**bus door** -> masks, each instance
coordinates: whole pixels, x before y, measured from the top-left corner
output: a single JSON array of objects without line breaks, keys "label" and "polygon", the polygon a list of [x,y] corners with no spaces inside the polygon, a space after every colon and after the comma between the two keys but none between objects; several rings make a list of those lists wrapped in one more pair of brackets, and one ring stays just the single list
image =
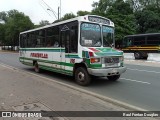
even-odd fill
[{"label": "bus door", "polygon": [[23,64],[24,63],[25,53],[24,49],[23,51],[22,48],[20,48],[19,52],[20,60]]},{"label": "bus door", "polygon": [[61,69],[65,69],[65,64],[67,61],[67,57],[65,57],[69,54],[70,44],[70,30],[69,29],[61,31],[61,60],[62,66],[61,64]]},{"label": "bus door", "polygon": [[26,51],[25,47],[27,46],[25,46],[27,43],[27,34],[23,34],[21,35],[20,36],[20,48],[19,52],[20,60],[23,64],[25,62],[24,59],[26,56]]}]

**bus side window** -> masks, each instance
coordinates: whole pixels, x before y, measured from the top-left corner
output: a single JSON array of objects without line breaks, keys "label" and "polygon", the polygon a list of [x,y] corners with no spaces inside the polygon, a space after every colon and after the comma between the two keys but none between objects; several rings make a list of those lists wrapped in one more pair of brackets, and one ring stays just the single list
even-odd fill
[{"label": "bus side window", "polygon": [[76,26],[72,26],[71,35],[71,39],[70,48],[71,46],[70,51],[72,53],[77,53],[78,39],[78,25],[74,25]]},{"label": "bus side window", "polygon": [[138,45],[136,46],[141,45],[145,45],[145,36],[138,36],[134,37],[134,45]]},{"label": "bus side window", "polygon": [[127,46],[131,46],[132,44],[132,39],[130,38],[128,38],[127,42]]},{"label": "bus side window", "polygon": [[47,28],[46,31],[46,43],[45,47],[60,47],[59,44],[59,35],[60,37],[59,32],[59,26],[52,26],[54,27]]},{"label": "bus side window", "polygon": [[160,34],[159,36],[157,35],[158,36],[155,35],[153,36],[148,36],[147,39],[147,44],[150,45],[160,45]]},{"label": "bus side window", "polygon": [[66,53],[70,53],[70,40],[69,31],[66,31],[66,43],[65,47]]},{"label": "bus side window", "polygon": [[21,48],[25,48],[25,43],[24,34],[21,34],[20,37],[20,46]]},{"label": "bus side window", "polygon": [[[62,29],[65,33],[65,38],[64,36],[65,40],[66,53],[77,53],[78,49],[77,51],[78,45],[78,22],[76,21],[69,23],[64,26],[66,27],[62,27]],[[63,44],[63,40],[62,38],[62,42]],[[64,28],[66,29],[63,29]]]},{"label": "bus side window", "polygon": [[57,41],[55,41],[53,47],[59,47],[59,42]]},{"label": "bus side window", "polygon": [[62,48],[65,47],[65,32],[63,30],[61,33],[61,46]]}]

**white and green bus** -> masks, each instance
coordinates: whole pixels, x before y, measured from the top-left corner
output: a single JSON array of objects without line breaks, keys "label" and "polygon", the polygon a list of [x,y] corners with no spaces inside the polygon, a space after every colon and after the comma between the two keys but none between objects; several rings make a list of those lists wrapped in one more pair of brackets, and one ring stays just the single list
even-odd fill
[{"label": "white and green bus", "polygon": [[26,31],[20,33],[20,48],[19,52],[20,54],[19,58],[20,62],[26,65],[34,66],[35,71],[38,72],[42,69],[60,73],[69,75],[74,76],[76,82],[81,85],[87,85],[91,82],[91,78],[94,76],[106,77],[110,80],[115,81],[119,79],[120,75],[126,71],[126,67],[124,67],[123,60],[123,52],[119,50],[114,49],[111,44],[114,44],[114,23],[110,20],[106,18],[100,16],[92,15],[85,15],[87,16],[82,16],[56,23],[46,26]]}]

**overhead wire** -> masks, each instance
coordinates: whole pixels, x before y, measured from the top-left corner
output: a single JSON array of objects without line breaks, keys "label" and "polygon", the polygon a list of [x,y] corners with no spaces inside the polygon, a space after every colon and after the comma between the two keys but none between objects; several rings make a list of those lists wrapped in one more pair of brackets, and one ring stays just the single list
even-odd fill
[{"label": "overhead wire", "polygon": [[53,12],[54,15],[57,20],[57,15],[55,14],[57,14],[47,3],[43,0],[41,0],[47,8],[47,10],[51,10],[49,11]]},{"label": "overhead wire", "polygon": [[43,9],[49,16],[53,17],[44,7],[39,1],[39,4]]}]

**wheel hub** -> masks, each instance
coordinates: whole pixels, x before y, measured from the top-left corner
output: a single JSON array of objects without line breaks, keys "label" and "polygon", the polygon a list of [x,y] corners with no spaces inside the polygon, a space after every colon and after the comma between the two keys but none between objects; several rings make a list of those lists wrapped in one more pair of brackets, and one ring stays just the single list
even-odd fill
[{"label": "wheel hub", "polygon": [[78,74],[78,80],[83,81],[84,81],[84,75],[85,77],[84,73],[80,72]]}]

